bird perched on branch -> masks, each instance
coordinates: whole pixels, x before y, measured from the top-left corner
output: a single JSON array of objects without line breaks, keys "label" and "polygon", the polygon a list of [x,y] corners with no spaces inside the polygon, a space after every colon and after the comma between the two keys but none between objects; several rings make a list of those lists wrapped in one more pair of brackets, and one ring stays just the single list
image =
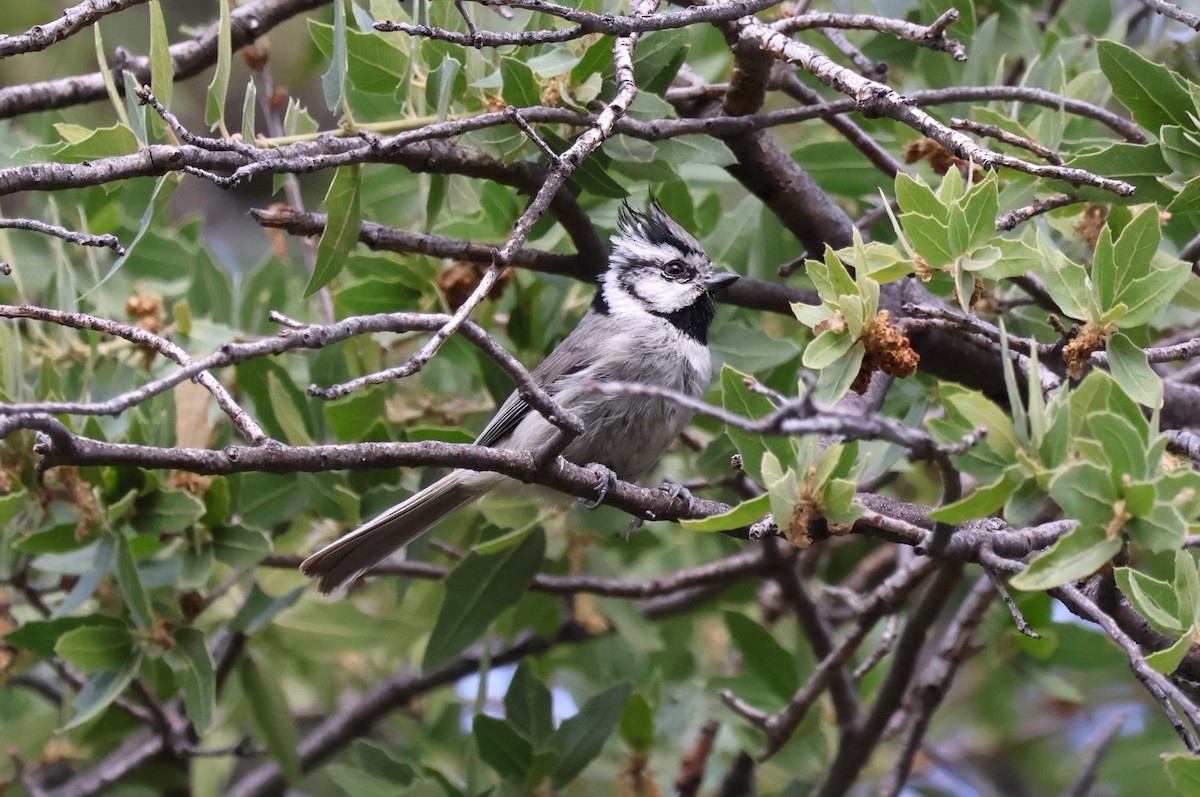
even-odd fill
[{"label": "bird perched on branch", "polygon": [[[619,233],[613,236],[610,260],[589,310],[574,329],[532,373],[533,380],[559,404],[582,420],[584,430],[566,446],[562,456],[601,475],[597,505],[614,479],[635,479],[650,470],[689,422],[693,413],[662,397],[626,394],[603,395],[587,387],[597,381],[635,382],[675,390],[697,398],[706,392],[713,372],[706,337],[714,315],[713,294],[737,280],[737,274],[715,270],[698,241],[653,202],[644,214],[624,205],[619,214]],[[304,560],[300,568],[305,574],[318,578],[321,591],[328,593],[382,561],[453,511],[490,492],[518,483],[504,475],[458,469]],[[536,450],[550,440],[557,429],[515,393],[509,396],[476,440],[477,445],[517,450]]]}]

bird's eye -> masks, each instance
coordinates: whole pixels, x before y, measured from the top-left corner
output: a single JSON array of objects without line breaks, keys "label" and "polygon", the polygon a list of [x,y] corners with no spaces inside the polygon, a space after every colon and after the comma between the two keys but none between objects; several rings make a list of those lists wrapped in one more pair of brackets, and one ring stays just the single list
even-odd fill
[{"label": "bird's eye", "polygon": [[671,279],[683,279],[689,272],[687,266],[679,260],[672,260],[665,264],[662,270],[664,275]]}]

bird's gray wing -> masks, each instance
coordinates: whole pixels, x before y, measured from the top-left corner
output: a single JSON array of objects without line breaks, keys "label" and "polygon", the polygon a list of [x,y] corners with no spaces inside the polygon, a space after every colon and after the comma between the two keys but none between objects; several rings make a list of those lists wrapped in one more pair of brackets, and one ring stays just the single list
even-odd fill
[{"label": "bird's gray wing", "polygon": [[[598,335],[599,317],[590,309],[576,327],[545,359],[531,374],[535,383],[553,396],[560,381],[565,377],[585,369],[596,363],[600,356]],[[494,446],[509,435],[532,409],[514,390],[505,401],[474,442],[482,446]]]}]

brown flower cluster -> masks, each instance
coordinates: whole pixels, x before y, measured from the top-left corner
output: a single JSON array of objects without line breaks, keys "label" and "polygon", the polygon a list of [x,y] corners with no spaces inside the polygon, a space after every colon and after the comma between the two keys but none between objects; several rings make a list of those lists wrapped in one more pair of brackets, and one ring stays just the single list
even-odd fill
[{"label": "brown flower cluster", "polygon": [[[456,261],[436,277],[436,284],[444,296],[451,310],[456,310],[464,304],[481,281],[489,266],[486,264]],[[498,300],[512,278],[512,268],[508,267],[502,272],[487,297],[492,300]]]},{"label": "brown flower cluster", "polygon": [[1073,226],[1074,231],[1079,235],[1090,250],[1094,250],[1101,232],[1105,225],[1107,218],[1107,208],[1103,205],[1092,203],[1085,203],[1083,215]]},{"label": "brown flower cluster", "polygon": [[1063,349],[1062,356],[1067,368],[1067,374],[1072,379],[1080,379],[1091,354],[1103,346],[1106,338],[1105,329],[1088,321],[1078,331],[1066,345]]},{"label": "brown flower cluster", "polygon": [[156,293],[144,293],[128,298],[125,308],[126,315],[134,319],[137,326],[142,329],[153,334],[157,334],[162,330],[165,317],[164,305],[162,296]]},{"label": "brown flower cluster", "polygon": [[912,164],[922,160],[927,160],[935,172],[940,175],[946,174],[951,167],[957,167],[965,177],[970,169],[971,183],[977,183],[984,178],[983,170],[977,165],[955,155],[937,142],[928,138],[921,138],[909,143],[906,147],[904,153],[905,164]]},{"label": "brown flower cluster", "polygon": [[890,320],[890,316],[887,310],[881,310],[873,321],[865,326],[859,340],[864,344],[866,352],[859,372],[850,388],[860,394],[865,393],[874,372],[881,371],[892,376],[903,378],[915,373],[920,360],[918,353],[912,348],[909,340]]}]

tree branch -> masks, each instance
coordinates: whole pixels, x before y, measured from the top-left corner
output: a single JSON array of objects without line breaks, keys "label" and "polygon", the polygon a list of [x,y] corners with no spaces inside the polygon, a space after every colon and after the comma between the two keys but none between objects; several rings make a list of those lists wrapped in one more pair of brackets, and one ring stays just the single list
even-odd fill
[{"label": "tree branch", "polygon": [[0,59],[20,54],[44,50],[54,44],[75,34],[96,22],[103,17],[144,3],[147,0],[86,0],[77,5],[63,10],[59,18],[51,22],[35,26],[21,34],[9,35],[0,34]]}]

